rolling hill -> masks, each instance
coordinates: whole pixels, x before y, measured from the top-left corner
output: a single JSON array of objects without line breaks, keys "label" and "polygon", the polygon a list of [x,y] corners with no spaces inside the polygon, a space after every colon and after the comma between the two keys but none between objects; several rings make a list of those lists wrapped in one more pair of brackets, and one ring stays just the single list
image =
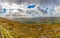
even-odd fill
[{"label": "rolling hill", "polygon": [[[56,23],[51,23],[53,22],[49,23],[47,23],[43,24],[45,23],[35,24],[28,24],[15,21],[9,20],[4,18],[0,18],[0,30],[1,36],[0,34],[1,38],[60,38],[60,23],[58,19]],[[48,22],[48,21],[47,20],[47,22]]]}]

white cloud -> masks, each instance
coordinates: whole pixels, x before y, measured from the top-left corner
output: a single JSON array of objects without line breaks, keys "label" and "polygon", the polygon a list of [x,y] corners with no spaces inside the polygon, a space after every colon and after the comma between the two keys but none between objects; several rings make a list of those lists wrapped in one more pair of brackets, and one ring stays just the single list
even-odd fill
[{"label": "white cloud", "polygon": [[[28,9],[27,6],[30,5],[26,3],[22,4],[18,4],[20,5],[13,3],[11,5],[7,2],[2,3],[1,1],[2,9],[5,8],[7,9],[7,13],[3,14],[0,15],[0,17],[4,17],[11,18],[9,17],[14,18],[14,16],[12,15],[17,14],[17,15],[16,19],[18,16],[18,18],[22,17],[29,18],[42,16],[40,17],[51,17],[50,13],[43,14],[45,13],[41,12],[41,10],[38,10],[38,7],[42,5],[38,4],[36,4],[36,7],[32,9]],[[56,6],[55,9],[54,13],[53,11],[53,16],[55,16],[56,18],[56,16],[60,17],[60,6]],[[31,12],[31,14],[27,14],[27,10],[29,12]],[[50,8],[50,7],[49,6],[49,8]],[[18,11],[18,9],[19,9],[19,10]],[[33,15],[32,16],[32,14],[33,14]],[[8,15],[8,16],[7,17],[7,15]],[[19,17],[19,15],[20,15],[20,16]]]}]

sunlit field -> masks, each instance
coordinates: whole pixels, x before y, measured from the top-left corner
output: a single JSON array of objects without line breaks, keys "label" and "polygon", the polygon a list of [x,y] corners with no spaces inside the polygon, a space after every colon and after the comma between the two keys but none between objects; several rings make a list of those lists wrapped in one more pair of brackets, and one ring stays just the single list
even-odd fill
[{"label": "sunlit field", "polygon": [[34,24],[28,24],[22,23],[15,21],[8,20],[3,18],[0,18],[0,33],[1,33],[0,37],[3,38],[60,38],[60,21],[58,19],[55,23],[55,21],[50,23],[46,23]]}]

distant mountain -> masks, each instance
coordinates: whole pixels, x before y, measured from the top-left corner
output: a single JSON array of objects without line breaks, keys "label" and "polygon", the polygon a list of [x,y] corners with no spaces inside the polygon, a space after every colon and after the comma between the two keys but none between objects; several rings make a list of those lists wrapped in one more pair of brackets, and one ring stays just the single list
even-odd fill
[{"label": "distant mountain", "polygon": [[35,18],[15,18],[11,20],[13,20],[25,23],[31,23],[29,24],[33,23],[31,24],[35,23],[33,24],[39,23],[43,22],[42,23],[44,22],[51,23],[55,21],[59,21],[60,19],[60,17],[37,17]]}]

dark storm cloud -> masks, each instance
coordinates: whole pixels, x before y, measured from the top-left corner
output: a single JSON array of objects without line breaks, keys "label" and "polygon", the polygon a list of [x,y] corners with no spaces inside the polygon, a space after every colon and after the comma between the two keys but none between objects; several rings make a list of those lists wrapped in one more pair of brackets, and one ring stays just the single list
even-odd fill
[{"label": "dark storm cloud", "polygon": [[40,0],[41,5],[43,3],[47,4],[51,4],[60,5],[60,0]]},{"label": "dark storm cloud", "polygon": [[26,2],[28,0],[0,0],[2,2],[9,2],[14,3],[18,3],[18,4]]},{"label": "dark storm cloud", "polygon": [[28,0],[9,0],[10,2],[19,3],[26,2]]},{"label": "dark storm cloud", "polygon": [[10,2],[20,3],[24,2],[31,3],[37,3],[44,4],[42,3],[49,4],[53,4],[60,5],[60,0],[10,0]]},{"label": "dark storm cloud", "polygon": [[47,4],[51,3],[49,4],[53,4],[60,5],[60,0],[0,0],[1,1],[6,2],[6,1],[10,2],[19,3],[25,3],[23,2],[32,3],[38,3],[43,4],[43,3]]}]

